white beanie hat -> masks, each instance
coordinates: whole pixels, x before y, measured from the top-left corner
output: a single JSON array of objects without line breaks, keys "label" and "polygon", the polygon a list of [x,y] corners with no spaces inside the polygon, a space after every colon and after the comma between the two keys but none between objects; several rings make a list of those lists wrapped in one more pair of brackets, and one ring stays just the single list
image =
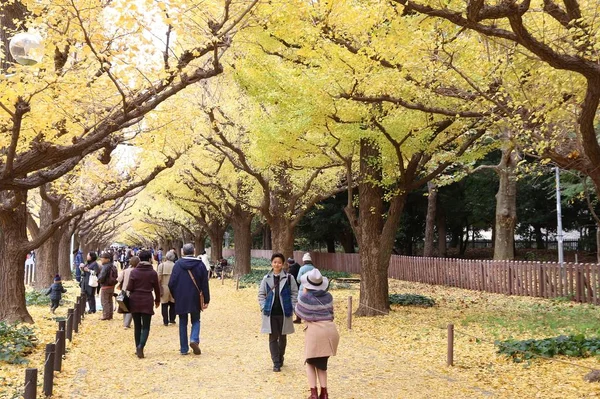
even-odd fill
[{"label": "white beanie hat", "polygon": [[312,259],[310,253],[305,253],[303,256],[302,260],[303,262],[308,261],[312,262]]}]

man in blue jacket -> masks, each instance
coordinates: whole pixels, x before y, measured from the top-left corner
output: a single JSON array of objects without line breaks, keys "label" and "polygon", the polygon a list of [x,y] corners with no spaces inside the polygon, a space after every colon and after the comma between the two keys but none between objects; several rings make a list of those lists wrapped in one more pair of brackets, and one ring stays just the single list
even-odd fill
[{"label": "man in blue jacket", "polygon": [[[171,293],[175,300],[175,312],[179,317],[180,354],[187,355],[191,346],[194,354],[200,355],[201,351],[199,346],[200,338],[200,312],[208,307],[210,298],[207,269],[200,259],[194,258],[194,248],[193,244],[189,243],[184,245],[182,249],[183,257],[176,261],[172,271],[168,286]],[[187,334],[188,314],[191,321],[191,329],[189,343],[189,347]],[[204,306],[201,308],[201,294],[202,294]]]},{"label": "man in blue jacket", "polygon": [[79,249],[77,249],[73,251],[74,258],[73,259],[73,266],[75,273],[76,281],[80,283],[81,277],[81,271],[80,266],[84,263],[82,251]]}]

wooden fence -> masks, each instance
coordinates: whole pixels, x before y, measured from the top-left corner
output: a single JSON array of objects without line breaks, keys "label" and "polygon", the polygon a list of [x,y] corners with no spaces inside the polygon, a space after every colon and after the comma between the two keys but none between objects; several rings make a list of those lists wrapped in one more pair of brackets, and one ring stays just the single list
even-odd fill
[{"label": "wooden fence", "polygon": [[[600,304],[597,293],[600,288],[600,264],[564,263],[562,267],[556,262],[532,262],[475,260],[398,256],[392,255],[387,277],[394,279],[469,289],[495,293],[548,298],[565,297],[581,302]],[[360,274],[360,259],[358,254],[310,252],[313,262],[318,268]],[[252,257],[270,258],[272,250],[252,250]],[[300,265],[304,252],[294,251],[294,258]],[[233,256],[233,250],[224,250],[224,257]]]}]

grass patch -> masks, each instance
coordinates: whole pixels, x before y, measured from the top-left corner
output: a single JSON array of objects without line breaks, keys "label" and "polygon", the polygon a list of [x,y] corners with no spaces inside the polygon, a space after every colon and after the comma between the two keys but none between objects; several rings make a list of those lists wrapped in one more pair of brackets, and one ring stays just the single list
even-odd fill
[{"label": "grass patch", "polygon": [[509,330],[518,333],[532,333],[544,335],[573,335],[582,334],[586,335],[597,334],[600,330],[600,309],[589,305],[581,305],[569,303],[553,303],[549,301],[546,303],[527,306],[518,306],[514,308],[507,307],[481,313],[474,313],[466,316],[463,322],[464,326],[473,323],[480,324],[491,330]]},{"label": "grass patch", "polygon": [[40,290],[34,290],[26,292],[26,306],[39,305],[50,305],[51,301],[49,296],[45,295],[46,289]]}]

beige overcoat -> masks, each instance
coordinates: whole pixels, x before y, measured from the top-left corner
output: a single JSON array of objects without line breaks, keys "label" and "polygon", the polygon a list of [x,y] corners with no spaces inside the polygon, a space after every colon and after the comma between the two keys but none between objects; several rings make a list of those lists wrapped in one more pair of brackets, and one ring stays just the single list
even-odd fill
[{"label": "beige overcoat", "polygon": [[168,285],[172,272],[174,266],[174,262],[166,260],[159,264],[157,272],[159,277],[159,281],[161,294],[160,303],[176,302],[175,301],[169,289]]},{"label": "beige overcoat", "polygon": [[324,357],[335,356],[336,354],[339,341],[339,335],[335,323],[332,321],[321,321],[313,322],[305,321],[305,357],[306,359],[318,357]]}]

